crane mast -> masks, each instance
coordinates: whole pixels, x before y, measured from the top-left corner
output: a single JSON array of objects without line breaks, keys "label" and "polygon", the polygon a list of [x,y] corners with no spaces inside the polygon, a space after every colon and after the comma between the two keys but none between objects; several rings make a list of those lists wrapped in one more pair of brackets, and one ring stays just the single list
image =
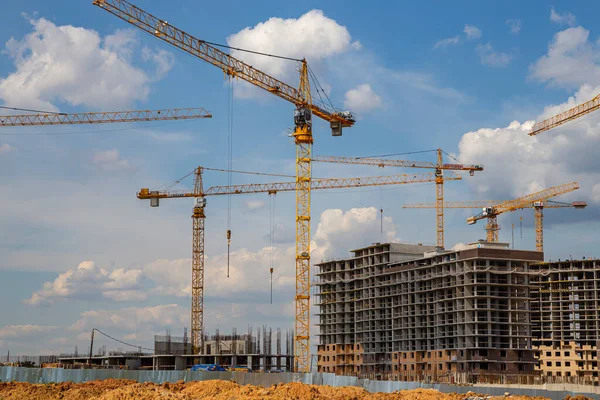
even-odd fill
[{"label": "crane mast", "polygon": [[[524,208],[534,208],[535,213],[536,233],[536,251],[543,251],[543,208],[572,208],[581,209],[587,206],[586,202],[580,201],[569,203],[550,201],[544,202],[536,202],[523,207]],[[443,202],[443,209],[480,209],[492,207],[505,201],[495,200],[481,200],[479,201],[467,201]],[[429,209],[438,207],[436,203],[429,203],[424,203],[403,204],[403,208],[422,209]],[[497,223],[489,223],[487,229],[491,229],[495,226],[497,232],[500,228]],[[493,236],[498,237],[497,233]]]},{"label": "crane mast", "polygon": [[296,272],[297,279],[295,303],[296,303],[295,345],[294,349],[297,362],[296,371],[308,371],[309,365],[310,333],[310,206],[312,131],[312,114],[329,122],[333,136],[342,136],[342,127],[350,127],[356,121],[352,113],[345,111],[341,112],[324,105],[318,106],[312,103],[307,64],[306,60],[296,60],[301,62],[299,89],[295,88],[241,61],[222,51],[210,43],[194,37],[145,11],[124,0],[94,0],[93,4],[167,43],[219,68],[228,76],[242,79],[294,104],[296,108],[294,112],[296,155]]},{"label": "crane mast", "polygon": [[[488,218],[488,223],[486,227],[487,235],[487,240],[491,242],[498,242],[498,232],[499,228],[497,222],[498,215],[507,212],[511,212],[516,210],[533,206],[537,203],[541,203],[537,207],[543,207],[543,202],[552,197],[571,192],[580,188],[577,182],[574,182],[553,187],[515,199],[502,202],[493,206],[484,207],[481,213],[467,219],[467,224],[475,224],[479,219]],[[543,237],[535,241],[543,247]],[[537,234],[541,233],[542,227],[540,226],[539,230]]]},{"label": "crane mast", "polygon": [[444,249],[444,209],[443,205],[444,201],[444,171],[468,171],[471,176],[477,171],[483,171],[483,166],[479,164],[475,165],[461,164],[449,164],[443,162],[443,150],[438,148],[437,151],[437,163],[422,161],[394,160],[388,159],[365,157],[367,158],[358,158],[334,156],[314,156],[312,160],[318,162],[369,165],[383,167],[388,166],[397,167],[434,169],[436,178],[436,247]]},{"label": "crane mast", "polygon": [[[160,199],[183,198],[194,198],[192,253],[192,309],[191,313],[192,327],[192,344],[194,353],[203,348],[203,310],[204,288],[204,231],[206,199],[207,196],[216,196],[267,193],[272,194],[279,192],[285,192],[296,191],[296,182],[281,182],[257,184],[249,184],[225,186],[214,186],[204,190],[202,183],[203,167],[198,167],[195,171],[194,189],[181,191],[171,190],[155,191],[143,187],[137,194],[138,199],[149,200],[152,207],[159,206]],[[428,172],[419,174],[408,174],[351,178],[339,178],[315,179],[310,182],[312,190],[338,189],[356,187],[384,186],[388,185],[435,182],[435,174]],[[452,172],[446,180],[462,180],[460,176]]]}]

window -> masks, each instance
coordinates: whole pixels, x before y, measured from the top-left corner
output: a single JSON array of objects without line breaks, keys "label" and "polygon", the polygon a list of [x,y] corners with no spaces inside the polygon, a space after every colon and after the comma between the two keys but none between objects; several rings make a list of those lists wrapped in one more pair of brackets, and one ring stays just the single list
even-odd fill
[{"label": "window", "polygon": [[500,357],[501,357],[505,358],[507,354],[505,350],[502,350],[500,353]]},{"label": "window", "polygon": [[427,355],[428,358],[431,358],[431,352],[428,352]]},{"label": "window", "polygon": [[551,352],[546,352],[546,356],[549,357],[551,357]]},{"label": "window", "polygon": [[561,372],[557,372],[556,375],[558,377],[562,376]]},{"label": "window", "polygon": [[556,367],[561,367],[562,365],[562,363],[558,361],[556,363]]},{"label": "window", "polygon": [[552,366],[552,362],[548,362],[547,361],[546,366],[550,366],[548,367]]},{"label": "window", "polygon": [[440,350],[438,353],[438,357],[442,357],[442,353]]},{"label": "window", "polygon": [[569,377],[571,377],[571,372],[566,372],[566,376]]},{"label": "window", "polygon": [[403,365],[404,372],[405,371],[407,370],[407,366],[405,365]]},{"label": "window", "polygon": [[558,357],[562,356],[561,355],[560,352],[555,352],[555,356]]},{"label": "window", "polygon": [[463,357],[463,350],[460,350],[460,357]]},{"label": "window", "polygon": [[411,352],[411,358],[415,359],[414,358],[414,354],[415,353]]},{"label": "window", "polygon": [[565,357],[570,357],[570,352],[568,351],[567,350],[564,354]]},{"label": "window", "polygon": [[431,370],[432,365],[430,364],[428,364],[428,370]]},{"label": "window", "polygon": [[565,361],[565,366],[568,367],[572,366],[571,365],[571,363],[567,361],[566,363]]},{"label": "window", "polygon": [[438,369],[441,370],[443,369],[443,365],[442,364],[438,364]]},{"label": "window", "polygon": [[414,366],[415,368],[414,364],[411,364],[411,370],[414,370]]}]

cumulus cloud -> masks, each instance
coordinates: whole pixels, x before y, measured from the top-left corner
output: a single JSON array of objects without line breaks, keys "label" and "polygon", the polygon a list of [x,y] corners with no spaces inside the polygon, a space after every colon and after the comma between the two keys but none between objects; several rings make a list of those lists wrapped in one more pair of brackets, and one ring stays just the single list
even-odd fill
[{"label": "cumulus cloud", "polygon": [[[589,150],[600,146],[600,126],[596,120],[589,118],[572,122],[554,130],[532,137],[527,135],[534,121],[519,122],[515,121],[506,127],[493,129],[485,128],[470,132],[464,134],[459,144],[459,158],[466,163],[484,163],[486,172],[482,176],[475,176],[467,181],[481,194],[481,198],[513,198],[560,184],[578,181],[581,189],[567,197],[600,204],[600,174],[595,153]],[[569,101],[559,105],[548,106],[537,119],[542,120],[590,99],[600,91],[600,87],[583,86]]]},{"label": "cumulus cloud", "polygon": [[247,200],[246,202],[246,206],[248,210],[257,210],[265,207],[265,202],[261,200]]},{"label": "cumulus cloud", "polygon": [[547,83],[552,86],[574,89],[579,88],[582,84],[600,85],[600,43],[589,41],[589,31],[581,27],[574,27],[557,33],[549,45],[547,54],[543,56],[530,66],[530,77],[539,81]]},{"label": "cumulus cloud", "polygon": [[118,150],[116,149],[110,149],[110,150],[94,152],[92,159],[93,164],[97,166],[100,169],[106,171],[117,171],[128,170],[132,168],[128,160],[122,158]]},{"label": "cumulus cloud", "polygon": [[[355,49],[360,49],[360,43],[352,40],[348,29],[327,16],[320,10],[312,10],[297,18],[284,19],[273,17],[252,27],[248,27],[228,37],[226,42],[231,46],[300,59],[305,58],[314,67],[322,61],[333,56]],[[297,67],[294,63],[287,60],[248,53],[233,50],[231,55],[286,82],[296,82],[298,78]],[[247,86],[237,84],[237,96],[253,96],[255,91],[249,91]]]},{"label": "cumulus cloud", "polygon": [[[295,286],[295,244],[287,244],[273,247],[267,246],[255,251],[243,248],[230,252],[229,279],[224,278],[227,274],[227,253],[205,257],[205,293],[206,297],[229,298],[235,294],[243,296],[250,294],[264,293],[269,283],[269,268],[272,259],[275,267],[273,279],[275,287],[282,291],[293,291]],[[311,245],[311,253],[314,263],[326,258],[346,256],[350,248],[370,245],[374,238],[381,238],[379,212],[376,208],[355,208],[345,211],[338,209],[328,209],[321,214]],[[175,260],[158,260],[143,267],[146,278],[156,283],[151,293],[188,297],[191,293],[190,280],[191,260],[188,258]],[[392,218],[385,217],[383,223],[384,234],[382,240],[387,241],[398,241],[397,230]],[[265,282],[262,287],[259,282]]]},{"label": "cumulus cloud", "polygon": [[487,65],[493,67],[504,67],[510,63],[513,57],[508,53],[498,52],[494,50],[490,43],[486,43],[485,45],[478,45],[476,49],[477,52],[483,65]]},{"label": "cumulus cloud", "polygon": [[107,299],[115,301],[144,301],[147,297],[143,290],[143,275],[140,269],[128,269],[118,268],[111,271],[98,267],[93,261],[84,261],[78,265],[77,269],[70,269],[60,275],[52,282],[45,282],[42,289],[33,293],[31,297],[23,302],[32,305],[37,305],[53,303],[59,300],[76,299]]},{"label": "cumulus cloud", "polygon": [[67,329],[74,331],[78,331],[89,332],[92,328],[101,327],[109,331],[113,330],[130,332],[145,331],[150,333],[161,331],[167,328],[185,326],[189,325],[189,310],[176,304],[163,305],[144,307],[131,307],[115,310],[90,310],[81,313],[79,319]]},{"label": "cumulus cloud", "polygon": [[0,328],[0,340],[30,340],[34,338],[39,338],[47,335],[58,328],[55,326],[27,325],[8,325]]},{"label": "cumulus cloud", "polygon": [[434,46],[434,50],[440,48],[444,49],[452,45],[457,45],[460,41],[459,35],[458,36],[452,37],[439,40]]},{"label": "cumulus cloud", "polygon": [[358,113],[363,113],[382,107],[382,102],[380,98],[373,90],[369,84],[361,84],[345,93],[344,107]]},{"label": "cumulus cloud", "polygon": [[521,28],[521,20],[515,19],[510,19],[505,22],[509,27],[509,32],[513,34],[517,34],[520,32]]},{"label": "cumulus cloud", "polygon": [[162,50],[155,51],[149,50],[144,51],[144,58],[150,68],[155,70],[153,78],[143,69],[133,65],[134,55],[139,44],[133,30],[118,30],[114,34],[102,37],[95,31],[69,25],[59,26],[43,18],[29,20],[33,28],[32,32],[20,40],[12,38],[6,43],[6,53],[13,59],[16,70],[6,77],[0,79],[0,98],[12,106],[42,109],[57,111],[60,103],[64,102],[74,106],[83,106],[106,109],[111,108],[118,109],[130,106],[135,101],[146,100],[150,90],[149,86],[152,80],[164,77],[172,65],[172,56]]},{"label": "cumulus cloud", "polygon": [[354,208],[347,211],[339,209],[328,209],[322,213],[314,236],[313,257],[315,262],[329,258],[347,256],[350,249],[369,245],[377,238],[384,242],[400,241],[397,233],[397,229],[391,217],[383,217],[383,236],[381,235],[380,214],[378,209],[374,207]]},{"label": "cumulus cloud", "polygon": [[561,14],[556,12],[554,8],[551,8],[550,19],[553,22],[562,25],[574,26],[576,23],[576,18],[573,14],[569,13]]},{"label": "cumulus cloud", "polygon": [[5,143],[5,144],[0,145],[0,154],[4,154],[9,152],[12,151],[13,147],[10,145]]},{"label": "cumulus cloud", "polygon": [[475,26],[466,24],[463,30],[468,40],[469,39],[477,39],[481,37],[482,35],[482,31],[478,28]]}]

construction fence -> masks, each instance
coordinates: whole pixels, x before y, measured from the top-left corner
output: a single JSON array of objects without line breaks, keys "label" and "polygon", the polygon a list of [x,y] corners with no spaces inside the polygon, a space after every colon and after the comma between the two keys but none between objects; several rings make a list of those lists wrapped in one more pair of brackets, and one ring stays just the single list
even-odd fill
[{"label": "construction fence", "polygon": [[267,387],[281,383],[298,382],[307,384],[328,385],[337,387],[342,386],[352,386],[361,387],[370,392],[381,392],[390,393],[395,391],[422,388],[434,389],[448,393],[462,393],[473,392],[492,395],[502,395],[507,392],[514,394],[533,396],[541,396],[556,400],[562,400],[568,395],[573,396],[580,394],[600,399],[600,387],[566,384],[551,384],[531,386],[519,385],[486,384],[470,385],[431,384],[420,382],[384,381],[376,381],[347,376],[337,376],[331,373],[255,373],[233,372],[204,372],[183,370],[178,371],[102,370],[87,369],[69,370],[58,368],[38,368],[0,367],[0,381],[10,381],[36,383],[69,382],[81,383],[93,380],[114,379],[129,379],[141,382],[152,382],[160,384],[167,382],[213,380],[211,379],[231,380],[241,385],[249,384],[258,386]]}]

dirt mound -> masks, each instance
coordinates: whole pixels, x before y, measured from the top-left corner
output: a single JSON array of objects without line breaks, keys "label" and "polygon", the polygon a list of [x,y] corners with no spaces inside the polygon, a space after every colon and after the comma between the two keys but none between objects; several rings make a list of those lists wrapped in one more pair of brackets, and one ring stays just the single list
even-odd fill
[{"label": "dirt mound", "polygon": [[[136,399],[161,400],[228,400],[261,399],[284,400],[463,400],[470,397],[488,398],[488,396],[471,393],[465,394],[448,394],[429,389],[420,389],[390,393],[370,393],[361,388],[353,387],[336,387],[291,383],[274,385],[268,388],[249,385],[243,386],[230,381],[210,380],[209,381],[166,383],[159,385],[151,383],[139,383],[135,381],[109,379],[102,381],[93,381],[80,384],[68,383],[50,384],[0,383],[0,400],[19,400],[23,399],[50,400],[132,400]],[[509,396],[506,400],[539,400],[543,397]],[[583,396],[570,397],[570,400],[586,400]],[[494,400],[504,398],[504,396],[496,396]]]}]

